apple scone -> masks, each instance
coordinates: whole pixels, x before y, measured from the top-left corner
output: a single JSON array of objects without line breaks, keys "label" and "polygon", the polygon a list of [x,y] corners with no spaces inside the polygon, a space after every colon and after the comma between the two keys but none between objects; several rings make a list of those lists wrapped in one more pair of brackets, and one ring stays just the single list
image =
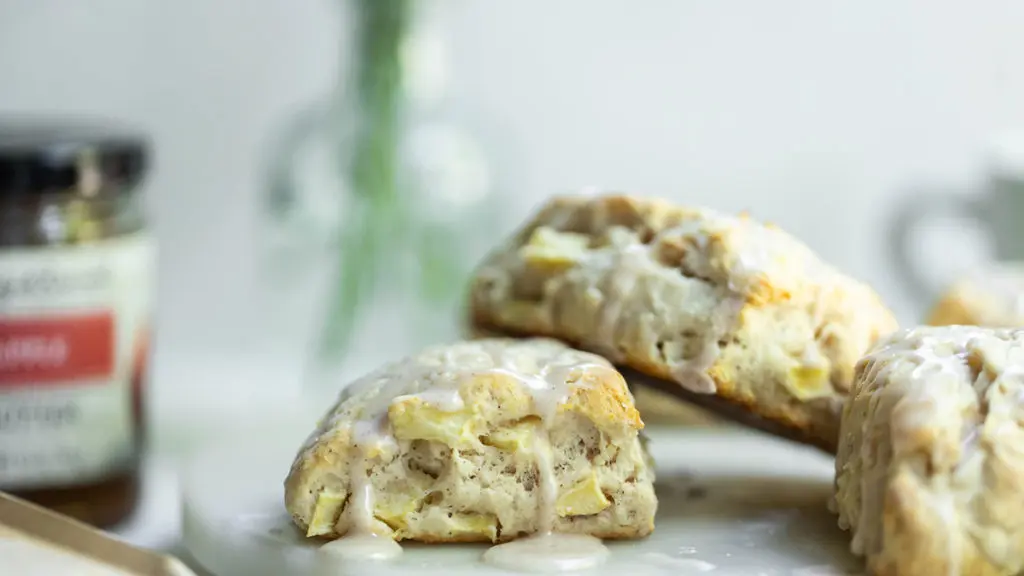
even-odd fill
[{"label": "apple scone", "polygon": [[871,572],[881,575],[921,576],[950,575],[1016,575],[1024,570],[1024,389],[1024,330],[952,326],[917,328],[893,335],[876,346],[858,365],[852,391],[844,409],[836,468],[836,491],[833,504],[841,527],[853,532],[852,552],[866,557]]},{"label": "apple scone", "polygon": [[491,338],[433,347],[382,368],[348,386],[298,453],[285,484],[285,503],[296,524],[309,536],[335,538],[352,532],[426,542],[501,542],[544,532],[584,534],[601,538],[636,538],[651,533],[657,504],[653,486],[654,473],[639,434],[643,426],[622,376],[606,360],[547,339],[518,340]]},{"label": "apple scone", "polygon": [[975,325],[997,327],[1007,327],[1024,326],[1024,263],[995,263],[961,277],[951,284],[936,302],[926,318],[926,325]]},{"label": "apple scone", "polygon": [[858,357],[883,334],[896,330],[895,318],[870,288],[823,263],[811,250],[777,227],[708,210],[679,207],[662,200],[612,196],[554,198],[508,242],[496,249],[477,270],[470,286],[469,313],[474,330],[513,336],[547,336],[601,354],[617,364],[630,381],[643,381],[739,421],[834,451],[842,398],[846,395]]}]

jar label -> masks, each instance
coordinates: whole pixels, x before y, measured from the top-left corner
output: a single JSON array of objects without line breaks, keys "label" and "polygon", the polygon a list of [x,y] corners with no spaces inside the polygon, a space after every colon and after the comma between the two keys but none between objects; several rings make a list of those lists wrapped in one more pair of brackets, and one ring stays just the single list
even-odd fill
[{"label": "jar label", "polygon": [[77,484],[101,479],[132,464],[138,453],[138,393],[145,367],[147,335],[152,284],[153,245],[148,234],[137,235],[76,246],[13,249],[0,252],[0,487],[5,489]]}]

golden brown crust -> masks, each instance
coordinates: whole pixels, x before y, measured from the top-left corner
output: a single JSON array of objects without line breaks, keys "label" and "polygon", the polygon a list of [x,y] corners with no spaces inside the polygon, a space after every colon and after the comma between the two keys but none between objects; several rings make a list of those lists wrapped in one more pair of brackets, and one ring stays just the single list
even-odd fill
[{"label": "golden brown crust", "polygon": [[[671,385],[665,390],[659,387],[650,385],[649,378],[634,374],[631,378],[628,371],[625,375],[637,410],[643,422],[648,425],[655,424],[702,427],[723,425],[727,423],[713,411],[699,407],[690,400],[682,400],[677,386]],[[475,339],[498,337],[502,334],[478,325],[474,325],[467,315],[467,319],[463,326],[462,331],[466,338]]]},{"label": "golden brown crust", "polygon": [[870,289],[823,264],[810,250],[773,226],[706,211],[673,206],[661,200],[608,196],[593,198],[557,198],[548,203],[513,239],[490,256],[476,273],[470,289],[469,314],[473,329],[513,336],[546,336],[605,355],[615,363],[659,380],[673,382],[688,400],[713,392],[715,400],[704,404],[736,407],[806,442],[834,451],[840,403],[849,386],[856,360],[879,336],[897,328],[893,316]]},{"label": "golden brown crust", "polygon": [[[677,397],[696,406],[740,424],[818,448],[830,454],[835,454],[838,434],[840,405],[832,408],[837,417],[814,422],[804,415],[795,415],[792,410],[771,410],[746,398],[723,393],[711,395],[692,392],[678,385],[667,371],[658,366],[637,362],[638,368],[629,367],[628,362],[618,368],[628,381],[640,386],[646,386]],[[562,338],[569,345],[583,348],[580,343]],[[719,386],[723,384],[718,375],[712,372],[711,376]],[[554,337],[544,333],[534,333],[523,337],[541,336]],[[494,327],[483,331],[492,334],[497,333]],[[725,390],[733,390],[727,381]]]},{"label": "golden brown crust", "polygon": [[[675,386],[667,391],[648,385],[638,383],[645,378],[630,377],[626,373],[629,389],[634,399],[635,406],[644,424],[690,427],[711,427],[728,423],[712,410],[702,408],[691,401],[683,400]],[[462,331],[466,338],[475,339],[502,336],[498,333],[475,325],[467,319],[463,326]]]},{"label": "golden brown crust", "polygon": [[941,297],[929,313],[926,318],[925,324],[934,326],[957,325],[976,325],[979,323],[977,318],[970,312],[964,302],[954,294],[948,294]]},{"label": "golden brown crust", "polygon": [[926,316],[926,324],[935,326],[954,325],[974,325],[998,327],[1012,327],[1024,325],[1024,267],[1019,263],[993,263],[960,278],[946,289]]}]

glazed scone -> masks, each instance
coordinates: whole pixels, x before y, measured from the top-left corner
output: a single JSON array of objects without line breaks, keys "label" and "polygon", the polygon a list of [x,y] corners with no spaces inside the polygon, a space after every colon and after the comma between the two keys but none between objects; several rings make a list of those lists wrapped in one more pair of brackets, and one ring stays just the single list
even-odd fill
[{"label": "glazed scone", "polygon": [[642,380],[748,424],[835,451],[841,400],[846,395],[857,359],[881,335],[897,329],[893,316],[869,287],[834,270],[800,242],[774,226],[707,210],[678,207],[661,200],[614,196],[556,198],[545,206],[519,233],[489,256],[476,272],[470,290],[471,324],[507,335],[553,337],[603,355],[619,365],[630,382]]},{"label": "glazed scone", "polygon": [[852,551],[866,557],[871,572],[881,575],[922,576],[1013,576],[1024,570],[1024,366],[1024,330],[953,326],[917,328],[894,335],[879,344],[859,363],[851,395],[844,408],[836,467],[836,492],[833,506],[839,514],[840,526],[853,532]]},{"label": "glazed scone", "polygon": [[[638,385],[636,381],[631,382],[627,381],[637,410],[643,422],[647,425],[653,424],[684,427],[708,427],[726,424],[729,422],[715,413],[682,399],[678,396],[652,386]],[[468,324],[462,328],[468,338],[488,338],[501,337],[500,333],[476,325]]]},{"label": "glazed scone", "polygon": [[950,285],[942,295],[927,316],[926,325],[974,325],[998,327],[1009,327],[1024,326],[1024,263],[997,263],[965,275]]},{"label": "glazed scone", "polygon": [[585,534],[602,538],[637,538],[651,533],[657,504],[653,488],[653,469],[638,434],[643,426],[622,376],[606,360],[547,339],[483,339],[432,348],[382,368],[349,386],[300,450],[285,483],[285,503],[296,524],[309,536],[335,538],[354,530],[421,542],[499,542],[548,531]]}]

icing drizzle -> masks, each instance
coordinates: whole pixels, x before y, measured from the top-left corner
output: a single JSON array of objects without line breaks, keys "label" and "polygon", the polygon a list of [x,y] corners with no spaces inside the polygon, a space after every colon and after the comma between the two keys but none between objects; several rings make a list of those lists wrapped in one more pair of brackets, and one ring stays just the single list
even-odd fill
[{"label": "icing drizzle", "polygon": [[[968,362],[971,349],[985,344],[981,340],[1009,338],[1013,330],[988,329],[971,326],[948,326],[944,327],[922,327],[897,333],[875,347],[864,359],[864,373],[858,377],[865,389],[871,391],[876,416],[860,421],[860,445],[856,447],[861,468],[857,486],[860,497],[857,521],[853,527],[852,551],[858,555],[873,554],[882,547],[881,532],[884,493],[892,461],[920,449],[921,438],[935,437],[935,426],[946,428],[959,421],[960,449],[958,454],[932,455],[936,458],[955,457],[954,476],[963,473],[975,464],[977,438],[981,422],[967,418],[967,407],[993,383],[991,377],[985,369],[974,379]],[[930,508],[939,518],[944,526],[935,533],[946,535],[950,574],[959,574],[963,555],[959,534],[962,530],[957,512],[958,498],[955,490],[930,490],[922,493],[931,497]],[[1015,373],[1012,367],[1002,371],[1001,377],[1012,377]],[[898,393],[888,391],[882,392],[882,388],[899,389]]]},{"label": "icing drizzle", "polygon": [[[538,473],[537,494],[537,535],[493,547],[485,555],[484,560],[497,566],[513,562],[521,569],[548,572],[594,566],[605,560],[608,552],[599,539],[584,535],[554,533],[555,505],[559,487],[554,468],[552,449],[547,431],[558,410],[578,385],[573,377],[587,370],[611,368],[607,361],[594,355],[573,350],[551,340],[518,341],[501,339],[489,339],[431,348],[412,358],[391,364],[353,383],[345,389],[331,415],[307,441],[305,449],[312,447],[320,438],[342,425],[350,428],[357,457],[351,459],[349,474],[351,496],[339,523],[347,523],[347,532],[340,538],[321,547],[319,555],[326,571],[345,559],[388,560],[401,555],[401,547],[390,537],[388,528],[375,518],[375,494],[369,476],[375,455],[397,451],[398,444],[388,427],[388,408],[394,401],[415,397],[441,411],[456,411],[465,407],[459,387],[468,377],[491,373],[512,377],[532,399],[533,411],[545,424],[534,437],[535,465]],[[531,557],[527,567],[522,560],[524,552]],[[344,402],[359,397],[348,408]],[[351,411],[363,409],[357,417]]]},{"label": "icing drizzle", "polygon": [[[789,252],[790,266],[799,266],[803,274],[823,276],[826,269],[808,250],[794,251],[789,244],[796,245],[779,230],[742,218],[729,217],[709,210],[694,212],[690,219],[661,231],[647,244],[640,243],[635,234],[622,229],[611,229],[610,245],[587,254],[584,258],[608,260],[600,267],[608,271],[595,293],[602,299],[596,329],[590,346],[615,361],[622,361],[617,329],[624,313],[623,305],[645,277],[655,277],[666,272],[666,263],[660,261],[658,255],[665,245],[680,244],[694,248],[682,252],[682,261],[669,263],[698,278],[704,278],[721,291],[719,304],[710,314],[708,328],[696,352],[690,358],[674,360],[670,367],[673,380],[694,393],[711,394],[716,393],[716,384],[707,372],[716,362],[721,352],[719,343],[735,326],[750,291],[758,285],[760,279],[787,263],[777,255]],[[713,238],[729,238],[738,244],[735,257],[727,259],[725,254],[714,253]],[[725,271],[716,269],[716,265],[724,265]]]},{"label": "icing drizzle", "polygon": [[562,284],[573,284],[594,307],[592,330],[578,336],[582,344],[614,362],[624,362],[625,347],[636,342],[636,334],[623,325],[625,315],[657,315],[656,307],[638,300],[651,291],[657,292],[659,280],[671,278],[674,283],[681,274],[704,286],[692,294],[694,300],[707,300],[713,307],[710,315],[694,310],[693,324],[703,324],[691,340],[683,342],[684,351],[675,340],[671,350],[658,351],[668,366],[671,378],[691,392],[708,395],[717,393],[717,385],[709,372],[721,355],[722,343],[735,328],[745,302],[770,280],[782,291],[794,291],[809,280],[825,285],[835,284],[837,273],[819,259],[811,250],[779,229],[744,216],[733,216],[707,209],[671,210],[674,221],[666,225],[650,223],[657,230],[650,239],[642,237],[642,231],[607,221],[612,217],[604,208],[584,209],[583,205],[560,211],[529,234],[539,241],[529,240],[517,250],[497,255],[498,260],[478,273],[498,287],[492,299],[504,299],[512,281],[509,271],[518,271],[530,257],[524,250],[535,246],[544,254],[546,247],[559,245],[553,234],[581,236],[578,223],[571,226],[572,218],[588,217],[592,220],[588,234],[603,232],[602,245],[594,246],[590,237],[583,246],[568,241],[567,255],[575,262],[571,270],[545,284],[543,290],[548,295],[561,289]]}]

